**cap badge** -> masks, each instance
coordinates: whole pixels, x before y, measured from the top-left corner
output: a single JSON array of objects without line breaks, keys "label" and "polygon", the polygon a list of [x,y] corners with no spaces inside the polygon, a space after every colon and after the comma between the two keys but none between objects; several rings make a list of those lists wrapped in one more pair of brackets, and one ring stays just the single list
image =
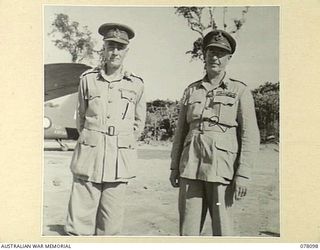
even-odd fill
[{"label": "cap badge", "polygon": [[121,33],[119,29],[115,28],[113,31],[113,36],[119,39],[121,35]]},{"label": "cap badge", "polygon": [[220,32],[213,38],[217,41],[223,40],[223,37],[221,32]]}]

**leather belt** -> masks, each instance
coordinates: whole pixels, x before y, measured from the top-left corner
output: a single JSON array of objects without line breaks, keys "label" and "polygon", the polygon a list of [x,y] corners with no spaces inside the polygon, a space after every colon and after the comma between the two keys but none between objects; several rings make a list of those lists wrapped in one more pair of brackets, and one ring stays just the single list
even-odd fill
[{"label": "leather belt", "polygon": [[197,130],[201,132],[205,132],[208,131],[212,132],[229,133],[235,133],[236,131],[236,127],[225,126],[225,125],[211,121],[210,119],[210,121],[206,119],[207,120],[195,120],[190,123],[190,130]]}]

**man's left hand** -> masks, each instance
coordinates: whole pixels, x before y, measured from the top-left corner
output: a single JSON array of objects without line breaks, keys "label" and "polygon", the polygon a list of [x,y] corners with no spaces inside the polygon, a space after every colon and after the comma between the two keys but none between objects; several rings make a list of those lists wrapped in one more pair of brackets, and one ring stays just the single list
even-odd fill
[{"label": "man's left hand", "polygon": [[245,197],[247,193],[248,179],[244,177],[240,176],[235,176],[234,183],[235,200],[239,200]]}]

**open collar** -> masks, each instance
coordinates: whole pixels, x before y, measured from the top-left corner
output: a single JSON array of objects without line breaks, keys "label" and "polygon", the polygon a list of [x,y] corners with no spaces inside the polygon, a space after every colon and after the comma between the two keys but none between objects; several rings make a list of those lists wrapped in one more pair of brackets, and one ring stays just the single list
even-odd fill
[{"label": "open collar", "polygon": [[[118,78],[115,78],[115,79],[111,81],[112,82],[120,81],[125,78],[126,79],[131,80],[131,73],[123,68],[122,66],[120,72],[120,73]],[[105,70],[103,67],[99,69],[99,74],[98,72],[97,78],[101,79],[101,78],[108,82],[110,82],[107,75]]]},{"label": "open collar", "polygon": [[213,87],[208,78],[208,77],[207,73],[203,78],[200,85],[206,89],[208,91],[212,91],[210,90],[216,89],[220,87],[223,89],[227,89],[228,87],[227,79],[228,79],[226,71],[225,73],[219,84],[217,86]]}]

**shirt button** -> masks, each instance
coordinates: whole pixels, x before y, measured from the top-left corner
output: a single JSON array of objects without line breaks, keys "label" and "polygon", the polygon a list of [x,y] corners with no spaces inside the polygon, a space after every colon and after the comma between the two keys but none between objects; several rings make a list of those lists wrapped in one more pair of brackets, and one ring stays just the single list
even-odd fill
[{"label": "shirt button", "polygon": [[112,100],[108,100],[108,103],[112,103]]},{"label": "shirt button", "polygon": [[109,88],[111,89],[114,88],[114,84],[109,84]]},{"label": "shirt button", "polygon": [[211,107],[206,106],[208,107],[205,107],[206,111],[207,110]]},{"label": "shirt button", "polygon": [[112,116],[108,115],[106,117],[107,119],[111,119],[109,118]]}]

